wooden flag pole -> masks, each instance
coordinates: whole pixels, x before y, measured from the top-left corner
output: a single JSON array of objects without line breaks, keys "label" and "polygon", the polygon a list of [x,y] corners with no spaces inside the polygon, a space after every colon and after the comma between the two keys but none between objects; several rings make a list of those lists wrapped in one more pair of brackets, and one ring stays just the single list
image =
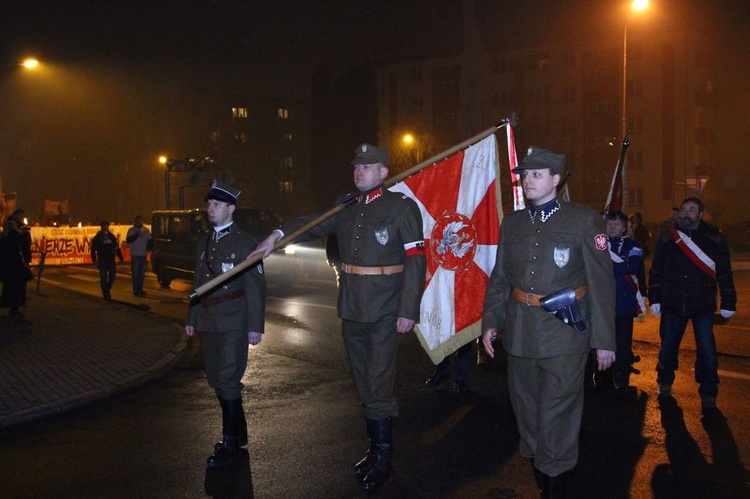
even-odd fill
[{"label": "wooden flag pole", "polygon": [[[384,184],[387,188],[456,153],[468,147],[494,133],[501,128],[517,120],[515,114],[508,118],[504,119],[497,124],[458,144],[420,163],[397,175],[386,180]],[[358,197],[352,196],[291,233],[286,235],[275,243],[272,252],[288,244],[309,230],[335,215],[355,202]],[[252,258],[245,260],[228,271],[217,276],[189,293],[188,298],[192,301],[225,282],[261,260],[262,256],[259,254]]]}]

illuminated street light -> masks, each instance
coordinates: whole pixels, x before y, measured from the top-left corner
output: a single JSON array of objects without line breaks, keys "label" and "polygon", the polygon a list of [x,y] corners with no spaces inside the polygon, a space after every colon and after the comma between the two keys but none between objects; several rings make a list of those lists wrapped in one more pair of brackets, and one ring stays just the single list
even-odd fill
[{"label": "illuminated street light", "polygon": [[[627,89],[627,17],[624,26],[623,51],[623,75],[622,98],[622,122],[621,137],[624,138],[627,132],[627,118],[626,111]],[[640,12],[644,11],[648,8],[649,0],[633,0],[630,8],[634,11]]]},{"label": "illuminated street light", "polygon": [[38,59],[32,58],[28,58],[23,61],[20,65],[24,67],[24,68],[31,69],[38,67],[39,63]]},{"label": "illuminated street light", "polygon": [[402,138],[403,143],[409,148],[413,149],[416,163],[420,162],[422,158],[422,153],[424,148],[424,144],[417,137],[410,133],[405,133]]}]

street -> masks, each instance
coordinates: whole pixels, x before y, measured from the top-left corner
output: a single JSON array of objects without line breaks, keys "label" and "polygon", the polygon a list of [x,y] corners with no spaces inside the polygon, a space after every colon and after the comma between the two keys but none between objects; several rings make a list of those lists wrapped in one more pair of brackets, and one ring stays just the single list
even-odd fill
[{"label": "street", "polygon": [[[204,461],[221,432],[218,405],[204,378],[198,341],[192,342],[178,369],[159,382],[58,417],[18,427],[0,435],[0,484],[4,497],[232,497],[336,498],[359,497],[351,468],[366,448],[363,419],[349,373],[335,312],[335,279],[300,278],[292,289],[279,286],[269,268],[268,325],[262,344],[251,348],[245,383],[245,402],[250,432],[249,459],[233,470],[207,472]],[[643,359],[634,366],[642,372],[630,378],[634,388],[620,399],[609,385],[595,387],[587,376],[579,465],[571,486],[572,497],[602,498],[749,497],[750,425],[746,397],[750,375],[750,361],[747,350],[750,322],[750,272],[741,269],[734,273],[739,296],[738,313],[729,323],[716,326],[722,380],[718,402],[720,413],[703,418],[692,369],[695,354],[687,331],[672,399],[656,400],[655,366],[658,349],[658,318],[635,324],[635,350]],[[472,393],[460,396],[447,385],[432,391],[422,387],[433,368],[413,333],[402,337],[396,392],[402,408],[395,427],[396,477],[380,497],[508,497],[511,489],[523,497],[538,497],[529,464],[517,455],[518,438],[508,397],[503,355],[487,364],[474,367],[470,379]],[[146,299],[132,296],[127,265],[119,265],[113,298],[184,323],[188,283],[176,282],[171,289],[159,288],[153,275],[147,274]],[[47,268],[40,288],[58,285],[98,297],[98,275],[94,266]]]}]

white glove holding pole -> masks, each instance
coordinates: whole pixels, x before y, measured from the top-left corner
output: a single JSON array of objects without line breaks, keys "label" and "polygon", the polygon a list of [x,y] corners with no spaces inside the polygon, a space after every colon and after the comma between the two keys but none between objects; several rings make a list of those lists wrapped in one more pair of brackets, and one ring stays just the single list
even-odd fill
[{"label": "white glove holding pole", "polygon": [[726,319],[730,318],[735,315],[736,311],[732,311],[723,309],[720,310],[721,316],[725,319]]},{"label": "white glove holding pole", "polygon": [[660,317],[661,313],[661,308],[660,303],[655,303],[650,305],[650,307],[652,314],[656,317]]}]

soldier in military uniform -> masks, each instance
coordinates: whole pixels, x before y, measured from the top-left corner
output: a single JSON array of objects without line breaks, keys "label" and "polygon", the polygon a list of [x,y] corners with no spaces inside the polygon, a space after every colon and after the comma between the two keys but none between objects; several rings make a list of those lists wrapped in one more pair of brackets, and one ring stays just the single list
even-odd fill
[{"label": "soldier in military uniform", "polygon": [[[392,418],[398,415],[398,405],[393,392],[399,335],[411,331],[418,318],[426,268],[421,214],[415,202],[404,195],[388,191],[383,184],[388,174],[388,150],[367,144],[357,147],[353,161],[356,192],[337,199],[336,204],[347,202],[347,207],[301,236],[295,243],[336,234],[341,260],[338,313],[342,321],[343,336],[360,401],[364,408],[370,447],[366,455],[354,468],[363,489],[370,491],[382,488],[392,477]],[[268,256],[279,239],[318,217],[308,216],[299,218],[273,233],[260,243],[256,252]]]},{"label": "soldier in military uniform", "polygon": [[[544,497],[564,497],[568,477],[578,460],[578,440],[583,404],[584,371],[590,349],[595,349],[598,370],[606,370],[614,362],[615,338],[614,324],[615,306],[613,271],[602,220],[594,211],[557,198],[557,188],[565,171],[566,156],[533,146],[520,166],[513,170],[522,176],[525,195],[530,202],[529,209],[507,215],[503,220],[496,261],[486,292],[482,325],[484,347],[491,358],[495,353],[493,341],[501,330],[503,346],[508,354],[508,379],[510,395],[520,435],[520,454],[533,460],[535,476]],[[542,308],[559,290],[570,290],[562,314],[554,315]],[[571,321],[571,315],[580,314],[582,321]]]},{"label": "soldier in military uniform", "polygon": [[[206,460],[209,467],[222,466],[238,460],[241,455],[241,447],[247,444],[247,425],[242,404],[242,377],[247,365],[248,353],[248,344],[256,345],[261,342],[264,329],[264,314],[266,298],[266,286],[262,262],[228,280],[190,306],[186,327],[187,336],[192,336],[197,332],[201,332],[201,342],[208,382],[215,391],[222,409],[223,439],[214,446],[214,454]],[[212,230],[200,239],[197,250],[194,286],[198,287],[220,274],[228,271],[241,262],[255,249],[256,245],[252,238],[238,229],[232,219],[240,191],[233,187],[215,182],[206,195],[207,213]]]}]

